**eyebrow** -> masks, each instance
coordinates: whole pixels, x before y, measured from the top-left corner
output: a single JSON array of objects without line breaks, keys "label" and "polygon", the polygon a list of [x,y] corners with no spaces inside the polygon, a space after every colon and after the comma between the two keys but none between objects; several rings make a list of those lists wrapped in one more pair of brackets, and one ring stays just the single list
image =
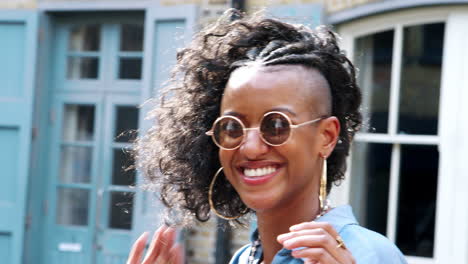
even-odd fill
[{"label": "eyebrow", "polygon": [[273,108],[268,112],[273,111],[286,112],[292,115],[293,116],[297,116],[297,114],[292,110],[286,107],[276,107],[274,108]]},{"label": "eyebrow", "polygon": [[[272,112],[273,111],[286,112],[295,117],[298,115],[292,110],[286,107],[275,107],[271,109],[270,109],[264,113]],[[244,118],[245,116],[245,115],[234,111],[231,111],[223,113],[223,115],[228,115],[235,116],[240,118]]]}]

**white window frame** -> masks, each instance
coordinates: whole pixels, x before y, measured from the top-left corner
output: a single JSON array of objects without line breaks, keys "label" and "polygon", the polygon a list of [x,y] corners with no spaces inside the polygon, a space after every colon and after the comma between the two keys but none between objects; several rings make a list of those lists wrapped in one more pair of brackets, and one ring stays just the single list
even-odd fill
[{"label": "white window frame", "polygon": [[[361,133],[357,134],[355,140],[362,142],[387,143],[392,145],[391,169],[389,193],[387,233],[391,241],[395,241],[399,181],[399,172],[401,148],[401,144],[434,145],[439,147],[439,163],[436,219],[434,245],[434,258],[429,258],[406,256],[409,264],[462,263],[468,263],[468,154],[468,140],[462,131],[468,131],[468,103],[463,102],[468,99],[468,51],[465,51],[468,46],[468,36],[465,29],[468,25],[468,5],[463,6],[429,7],[399,11],[361,19],[339,25],[337,29],[342,38],[341,47],[346,50],[349,58],[353,60],[354,40],[359,37],[388,30],[395,30],[393,50],[388,133],[382,134]],[[397,130],[397,125],[399,98],[403,28],[408,26],[432,23],[445,22],[444,46],[439,104],[438,135],[398,135]],[[330,196],[334,204],[350,204],[350,173],[352,165],[349,158],[347,177],[340,186],[333,189]]]}]

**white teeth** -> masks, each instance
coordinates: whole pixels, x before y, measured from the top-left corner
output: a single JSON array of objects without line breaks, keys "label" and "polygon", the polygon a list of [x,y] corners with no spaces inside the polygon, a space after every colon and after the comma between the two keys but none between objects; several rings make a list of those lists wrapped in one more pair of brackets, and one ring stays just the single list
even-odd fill
[{"label": "white teeth", "polygon": [[249,177],[255,177],[262,176],[273,173],[274,172],[278,169],[272,166],[268,166],[266,167],[254,169],[249,169],[245,168],[244,171],[244,175],[248,176]]}]

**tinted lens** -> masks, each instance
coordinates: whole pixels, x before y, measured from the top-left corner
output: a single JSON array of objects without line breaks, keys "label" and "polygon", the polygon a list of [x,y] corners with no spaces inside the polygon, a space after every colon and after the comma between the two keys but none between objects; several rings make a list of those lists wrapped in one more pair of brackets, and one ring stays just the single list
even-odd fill
[{"label": "tinted lens", "polygon": [[233,118],[229,117],[224,117],[215,124],[213,132],[214,132],[214,138],[217,144],[222,147],[227,149],[231,149],[235,148],[241,144],[243,137],[243,128],[240,122]]},{"label": "tinted lens", "polygon": [[289,138],[290,130],[290,123],[286,117],[278,113],[272,113],[265,116],[262,121],[260,129],[262,136],[266,141],[272,145],[278,145],[282,144]]}]

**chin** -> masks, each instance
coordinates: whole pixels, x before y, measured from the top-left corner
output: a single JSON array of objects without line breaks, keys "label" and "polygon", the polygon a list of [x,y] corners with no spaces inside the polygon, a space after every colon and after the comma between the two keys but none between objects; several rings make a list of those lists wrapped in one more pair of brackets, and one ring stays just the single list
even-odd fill
[{"label": "chin", "polygon": [[253,195],[252,194],[242,195],[241,194],[241,198],[244,203],[248,207],[256,212],[262,212],[270,210],[275,208],[278,203],[277,203],[273,197],[271,197],[271,193],[268,197],[268,194],[259,194],[261,193]]}]

